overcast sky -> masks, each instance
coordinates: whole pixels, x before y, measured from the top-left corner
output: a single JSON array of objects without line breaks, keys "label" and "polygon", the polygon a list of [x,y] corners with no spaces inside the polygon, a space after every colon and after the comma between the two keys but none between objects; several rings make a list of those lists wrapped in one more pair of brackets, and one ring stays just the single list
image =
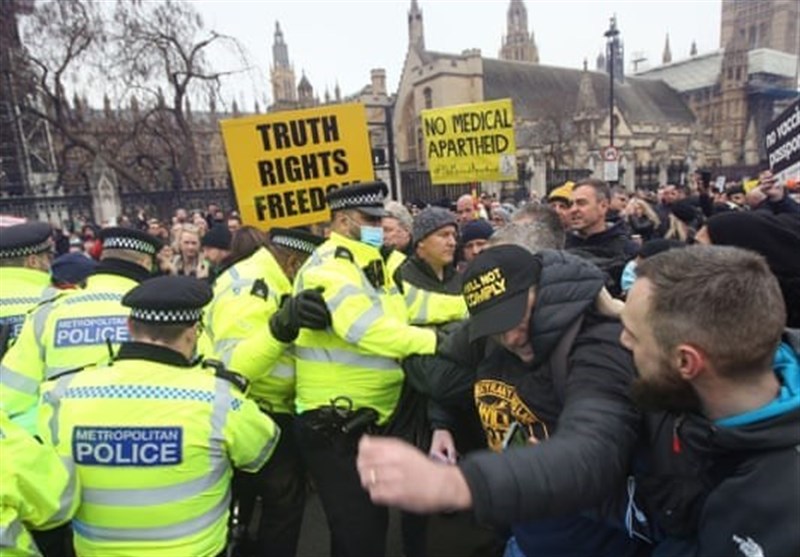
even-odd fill
[{"label": "overcast sky", "polygon": [[[304,72],[321,99],[327,87],[331,92],[338,81],[343,95],[355,93],[368,83],[371,68],[385,68],[390,92],[396,92],[408,43],[407,16],[411,0],[290,0],[192,0],[203,17],[207,28],[237,37],[245,48],[253,68],[249,73],[229,82],[224,91],[227,102],[235,98],[251,111],[254,98],[262,105],[273,102],[269,79],[275,24],[279,20],[298,81]],[[603,33],[608,28],[610,16],[616,14],[625,48],[626,71],[630,71],[634,54],[647,59],[650,66],[660,65],[667,32],[674,61],[687,57],[693,40],[701,53],[719,48],[721,0],[526,0],[529,30],[534,33],[542,64],[580,68],[585,57],[593,70],[597,55],[605,47]],[[484,57],[497,57],[506,28],[508,0],[420,0],[427,49],[455,54],[470,48],[479,48]],[[237,62],[217,59],[217,63],[233,68]]]}]

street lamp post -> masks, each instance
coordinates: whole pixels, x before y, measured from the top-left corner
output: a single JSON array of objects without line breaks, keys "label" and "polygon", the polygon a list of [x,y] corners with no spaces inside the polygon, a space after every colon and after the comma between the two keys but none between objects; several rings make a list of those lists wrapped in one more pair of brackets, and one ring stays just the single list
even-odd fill
[{"label": "street lamp post", "polygon": [[607,47],[606,52],[609,75],[610,80],[609,85],[609,108],[610,112],[609,129],[610,138],[609,145],[614,147],[614,90],[615,72],[614,63],[617,56],[619,44],[619,31],[616,24],[616,15],[610,19],[610,24],[609,28],[604,34],[607,41]]}]

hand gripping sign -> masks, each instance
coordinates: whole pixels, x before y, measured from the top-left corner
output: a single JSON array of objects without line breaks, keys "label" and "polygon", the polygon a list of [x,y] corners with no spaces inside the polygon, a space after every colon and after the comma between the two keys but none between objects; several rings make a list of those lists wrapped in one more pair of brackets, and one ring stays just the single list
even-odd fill
[{"label": "hand gripping sign", "polygon": [[328,191],[354,183],[373,180],[374,174],[365,110],[363,104],[353,103],[226,120],[220,122],[240,213],[244,223],[261,228],[301,226],[329,220],[329,212],[324,199]]}]

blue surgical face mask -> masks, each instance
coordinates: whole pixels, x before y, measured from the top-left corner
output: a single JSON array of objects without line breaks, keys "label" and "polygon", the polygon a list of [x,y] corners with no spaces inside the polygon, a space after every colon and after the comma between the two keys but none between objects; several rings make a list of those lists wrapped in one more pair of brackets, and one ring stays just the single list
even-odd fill
[{"label": "blue surgical face mask", "polygon": [[361,242],[374,247],[379,248],[383,245],[383,238],[384,240],[383,229],[380,225],[376,227],[361,225],[360,228],[360,240]]},{"label": "blue surgical face mask", "polygon": [[636,268],[637,264],[636,260],[631,260],[624,267],[620,282],[621,282],[621,290],[626,293],[630,290],[637,277],[636,272]]}]

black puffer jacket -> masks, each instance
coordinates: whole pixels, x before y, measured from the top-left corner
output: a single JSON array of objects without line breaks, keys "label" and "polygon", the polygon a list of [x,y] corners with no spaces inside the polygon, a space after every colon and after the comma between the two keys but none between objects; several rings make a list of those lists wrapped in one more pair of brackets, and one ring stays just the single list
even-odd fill
[{"label": "black puffer jacket", "polygon": [[[593,265],[564,252],[542,251],[543,264],[531,326],[535,362],[529,367],[490,341],[486,347],[464,345],[464,332],[449,339],[444,351],[461,363],[450,365],[439,357],[427,360],[428,366],[411,365],[413,380],[432,394],[446,398],[449,393],[439,387],[460,388],[490,377],[511,386],[525,403],[547,426],[549,438],[540,444],[510,450],[501,455],[486,451],[469,455],[460,465],[471,490],[475,512],[480,521],[505,524],[576,512],[594,507],[614,493],[625,476],[637,434],[638,415],[627,395],[634,369],[631,357],[619,344],[620,324],[598,316],[594,311],[594,300],[603,283],[602,275]],[[568,353],[567,366],[555,359],[559,342],[570,327],[582,315],[583,323]],[[566,367],[563,379],[554,377],[555,369]]]}]

